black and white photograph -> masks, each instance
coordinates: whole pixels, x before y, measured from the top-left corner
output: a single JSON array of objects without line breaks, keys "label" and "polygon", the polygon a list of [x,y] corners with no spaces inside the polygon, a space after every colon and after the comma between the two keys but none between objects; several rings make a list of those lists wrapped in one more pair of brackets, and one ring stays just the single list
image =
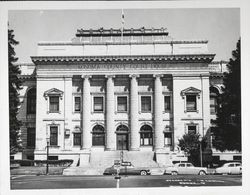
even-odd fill
[{"label": "black and white photograph", "polygon": [[64,194],[66,190],[73,190],[72,194],[107,194],[111,193],[138,194],[166,193],[181,194],[215,194],[221,192],[238,192],[245,195],[243,177],[247,175],[247,163],[243,162],[248,151],[244,149],[243,139],[244,129],[243,119],[245,114],[242,99],[244,80],[242,53],[242,45],[246,19],[242,17],[243,9],[241,4],[210,6],[190,6],[187,1],[184,7],[176,1],[176,5],[158,2],[117,3],[106,2],[98,3],[85,2],[72,6],[66,2],[50,4],[34,2],[21,4],[17,3],[4,9],[5,31],[0,37],[6,44],[1,65],[5,70],[5,90],[1,90],[6,96],[5,124],[1,129],[5,131],[2,146],[6,164],[1,162],[7,171],[4,177],[9,186],[3,192],[12,194],[37,192],[43,194],[52,190],[54,194]]}]

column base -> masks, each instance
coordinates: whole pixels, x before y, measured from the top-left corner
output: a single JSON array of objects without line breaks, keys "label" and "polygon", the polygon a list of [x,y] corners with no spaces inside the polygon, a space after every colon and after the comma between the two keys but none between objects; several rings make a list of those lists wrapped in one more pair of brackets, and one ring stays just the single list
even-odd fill
[{"label": "column base", "polygon": [[80,162],[79,164],[80,168],[82,166],[88,166],[90,163],[90,156],[91,154],[90,149],[83,149],[80,154],[79,158]]},{"label": "column base", "polygon": [[140,148],[131,148],[130,151],[140,151]]},{"label": "column base", "polygon": [[114,148],[105,148],[105,151],[116,151],[116,149]]}]

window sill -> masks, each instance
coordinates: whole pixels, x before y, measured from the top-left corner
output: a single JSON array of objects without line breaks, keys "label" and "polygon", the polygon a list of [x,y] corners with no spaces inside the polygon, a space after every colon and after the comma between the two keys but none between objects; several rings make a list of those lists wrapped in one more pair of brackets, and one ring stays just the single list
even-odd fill
[{"label": "window sill", "polygon": [[57,149],[61,146],[53,145],[49,145],[50,148],[55,148]]},{"label": "window sill", "polygon": [[153,113],[150,111],[140,111],[139,113],[141,114],[142,113]]},{"label": "window sill", "polygon": [[104,113],[104,111],[94,111],[91,113]]},{"label": "window sill", "polygon": [[61,111],[47,111],[48,114],[61,114]]},{"label": "window sill", "polygon": [[128,111],[118,111],[115,113],[128,113]]},{"label": "window sill", "polygon": [[185,113],[190,112],[194,112],[198,113],[200,111],[196,110],[185,110]]}]

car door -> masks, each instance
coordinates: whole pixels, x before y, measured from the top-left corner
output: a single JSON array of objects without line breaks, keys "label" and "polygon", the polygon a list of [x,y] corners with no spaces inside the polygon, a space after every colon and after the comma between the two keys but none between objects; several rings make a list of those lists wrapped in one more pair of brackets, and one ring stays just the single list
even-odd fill
[{"label": "car door", "polygon": [[195,172],[197,172],[194,167],[191,163],[187,163],[186,166],[186,174],[199,174]]},{"label": "car door", "polygon": [[185,163],[180,163],[178,166],[178,174],[186,174],[186,168]]},{"label": "car door", "polygon": [[229,165],[228,163],[228,172],[226,173],[230,174],[234,174],[232,173],[235,172],[235,167],[234,163],[230,163]]},{"label": "car door", "polygon": [[241,174],[242,172],[242,165],[239,163],[235,163],[236,169],[236,173],[234,174]]}]

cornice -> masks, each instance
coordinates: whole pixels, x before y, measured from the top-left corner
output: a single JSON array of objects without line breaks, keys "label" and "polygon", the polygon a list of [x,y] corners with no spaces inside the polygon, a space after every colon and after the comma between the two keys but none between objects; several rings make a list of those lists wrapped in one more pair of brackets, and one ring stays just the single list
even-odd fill
[{"label": "cornice", "polygon": [[198,63],[210,63],[213,59],[215,55],[216,54],[187,54],[183,55],[182,54],[178,55],[144,55],[122,56],[31,56],[33,63],[38,64],[44,65],[49,64],[66,63],[70,63],[75,62],[73,63],[92,62],[106,62],[133,61],[166,61],[170,63],[185,63],[189,62]]},{"label": "cornice", "polygon": [[36,75],[19,75],[18,77],[19,79],[28,80],[36,80]]},{"label": "cornice", "polygon": [[198,44],[196,43],[203,44],[207,44],[208,42],[208,40],[166,40],[142,41],[137,41],[139,42],[133,41],[128,41],[122,40],[124,41],[117,42],[109,41],[91,42],[84,41],[82,42],[62,41],[61,43],[61,41],[55,42],[57,41],[51,42],[42,41],[38,43],[38,46],[53,46],[76,45],[127,45],[146,44]]}]

